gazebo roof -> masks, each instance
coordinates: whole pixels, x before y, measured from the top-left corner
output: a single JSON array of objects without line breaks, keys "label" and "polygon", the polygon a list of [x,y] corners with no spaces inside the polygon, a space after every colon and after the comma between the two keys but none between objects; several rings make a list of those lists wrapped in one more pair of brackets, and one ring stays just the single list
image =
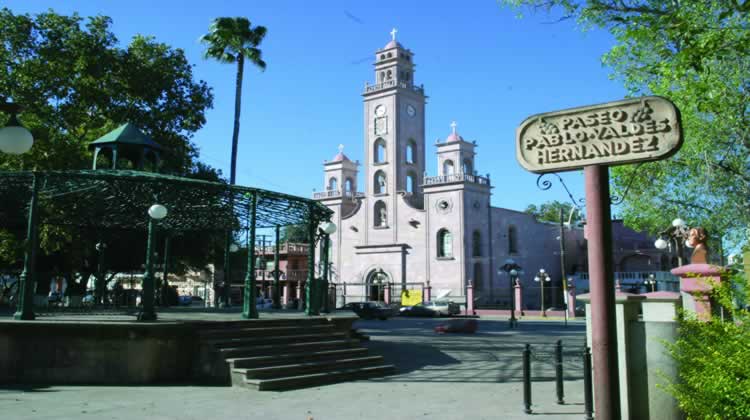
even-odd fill
[{"label": "gazebo roof", "polygon": [[73,171],[17,172],[0,172],[0,227],[22,228],[26,223],[34,176],[38,182],[39,194],[40,224],[70,225],[85,228],[146,229],[148,222],[147,209],[156,202],[168,208],[168,215],[158,223],[162,229],[182,231],[221,231],[243,229],[249,225],[251,197],[256,196],[256,226],[260,228],[322,222],[330,218],[332,212],[321,204],[313,200],[261,189],[154,173],[126,170],[81,170]]},{"label": "gazebo roof", "polygon": [[105,145],[122,144],[145,147],[161,150],[162,148],[159,144],[146,135],[132,123],[126,123],[108,133],[96,140],[90,143],[89,147],[93,147]]}]

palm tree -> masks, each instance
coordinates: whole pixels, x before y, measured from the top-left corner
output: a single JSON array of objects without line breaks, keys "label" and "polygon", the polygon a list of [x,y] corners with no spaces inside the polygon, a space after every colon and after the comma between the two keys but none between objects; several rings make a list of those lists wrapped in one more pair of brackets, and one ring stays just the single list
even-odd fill
[{"label": "palm tree", "polygon": [[261,57],[261,51],[258,47],[268,30],[262,26],[252,27],[249,19],[244,17],[220,17],[213,20],[209,28],[209,33],[202,36],[200,41],[208,46],[203,57],[215,59],[223,63],[237,63],[235,108],[231,158],[230,184],[235,184],[236,174],[236,166],[240,121],[241,99],[244,65],[246,59],[262,70],[266,69],[266,64]]}]

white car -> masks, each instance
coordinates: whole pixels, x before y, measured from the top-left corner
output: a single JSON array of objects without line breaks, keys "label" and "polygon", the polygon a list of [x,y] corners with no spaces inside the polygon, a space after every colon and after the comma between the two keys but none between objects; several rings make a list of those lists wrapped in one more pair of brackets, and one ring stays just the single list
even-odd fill
[{"label": "white car", "polygon": [[447,316],[456,315],[460,313],[460,306],[452,301],[444,300],[434,300],[436,301],[424,302],[423,305],[425,308],[430,309],[434,311],[440,316]]}]

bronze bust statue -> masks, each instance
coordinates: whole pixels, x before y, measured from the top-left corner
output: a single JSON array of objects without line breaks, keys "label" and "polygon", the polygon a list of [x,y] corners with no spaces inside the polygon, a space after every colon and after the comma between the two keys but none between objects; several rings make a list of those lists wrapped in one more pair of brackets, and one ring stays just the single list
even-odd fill
[{"label": "bronze bust statue", "polygon": [[706,230],[701,227],[696,227],[689,230],[687,242],[689,246],[693,248],[693,252],[691,258],[691,264],[706,264],[708,259],[708,248],[706,244],[708,237]]}]

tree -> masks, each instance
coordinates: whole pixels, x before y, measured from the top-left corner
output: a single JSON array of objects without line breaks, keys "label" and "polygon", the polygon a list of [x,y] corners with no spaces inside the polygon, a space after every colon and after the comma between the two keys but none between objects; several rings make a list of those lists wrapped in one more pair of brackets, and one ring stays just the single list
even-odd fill
[{"label": "tree", "polygon": [[282,228],[280,235],[280,242],[282,243],[286,242],[297,243],[309,243],[308,230],[307,225],[290,225]]},{"label": "tree", "polygon": [[614,78],[621,79],[631,95],[655,94],[670,98],[681,110],[685,141],[680,151],[670,159],[638,165],[619,166],[612,169],[614,192],[619,196],[628,189],[622,211],[626,223],[637,230],[643,229],[655,233],[669,225],[669,221],[678,216],[695,225],[702,225],[735,245],[747,241],[744,227],[750,226],[750,91],[750,0],[691,0],[673,1],[651,0],[503,0],[506,4],[529,7],[534,10],[562,11],[561,19],[576,18],[585,27],[598,27],[608,30],[617,42],[603,58],[603,62],[612,68]]},{"label": "tree", "polygon": [[[0,170],[38,169],[43,170],[86,169],[91,167],[92,154],[88,147],[90,142],[125,122],[132,122],[164,147],[162,172],[212,180],[220,179],[220,172],[197,161],[198,153],[190,138],[205,124],[205,111],[213,105],[213,95],[206,82],[194,80],[192,68],[183,51],[157,41],[151,37],[136,35],[124,49],[110,30],[112,20],[104,16],[91,17],[85,20],[76,14],[64,16],[51,11],[34,15],[16,14],[4,7],[0,12],[0,102],[11,99],[25,108],[18,118],[34,134],[35,142],[30,152],[20,156],[0,155]],[[145,252],[133,252],[145,248],[145,235],[141,232],[119,232],[115,233],[82,231],[66,226],[42,225],[40,231],[41,247],[40,270],[48,270],[55,267],[65,271],[95,266],[97,256],[93,245],[101,240],[108,244],[107,265],[113,269],[140,268]],[[22,250],[20,244],[25,232],[7,230],[0,220],[0,260],[9,265],[20,265]],[[209,238],[197,239],[179,256],[177,244],[173,255],[183,258],[176,266],[204,266],[211,254]]]},{"label": "tree", "polygon": [[564,221],[567,223],[570,219],[570,223],[574,225],[582,221],[582,217],[581,212],[577,209],[574,210],[572,204],[555,200],[541,204],[538,208],[535,204],[528,205],[524,212],[533,215],[537,220],[558,223],[560,222],[560,209],[563,209]]},{"label": "tree", "polygon": [[244,17],[231,18],[227,17],[221,17],[215,19],[210,26],[209,33],[202,36],[201,41],[208,46],[204,54],[206,58],[211,58],[223,63],[237,63],[234,121],[232,141],[230,184],[235,184],[236,176],[236,165],[240,124],[241,99],[244,65],[246,59],[262,70],[266,69],[266,64],[261,57],[261,50],[257,48],[262,41],[267,31],[265,27],[261,26],[252,27],[250,20]]}]

